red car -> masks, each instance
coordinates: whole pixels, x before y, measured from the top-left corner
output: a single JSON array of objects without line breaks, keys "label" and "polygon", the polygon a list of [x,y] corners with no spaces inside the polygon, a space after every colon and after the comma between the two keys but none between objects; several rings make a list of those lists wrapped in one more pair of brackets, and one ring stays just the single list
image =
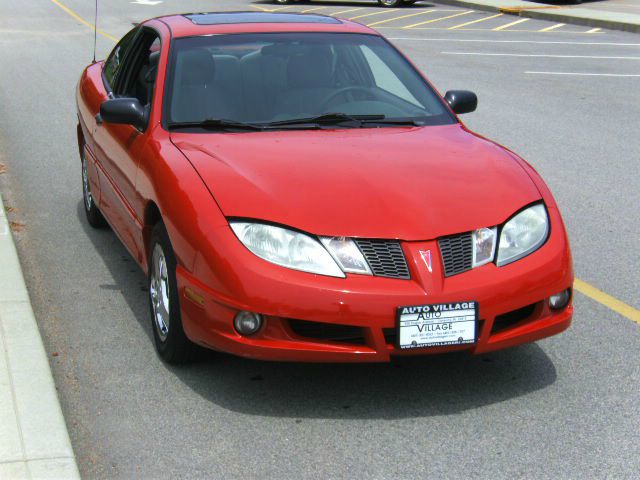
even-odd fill
[{"label": "red car", "polygon": [[476,109],[477,97],[469,91],[450,91],[442,98],[406,57],[378,33],[358,23],[323,16],[248,12],[174,15],[145,21],[126,35],[106,60],[87,66],[77,86],[78,136],[87,220],[93,227],[109,224],[149,278],[149,301],[156,346],[161,357],[168,362],[185,361],[198,345],[247,357],[269,360],[347,362],[388,362],[393,356],[430,354],[464,350],[477,354],[537,340],[563,331],[571,324],[573,272],[569,245],[559,210],[547,186],[531,166],[510,151],[469,131],[455,116]]}]

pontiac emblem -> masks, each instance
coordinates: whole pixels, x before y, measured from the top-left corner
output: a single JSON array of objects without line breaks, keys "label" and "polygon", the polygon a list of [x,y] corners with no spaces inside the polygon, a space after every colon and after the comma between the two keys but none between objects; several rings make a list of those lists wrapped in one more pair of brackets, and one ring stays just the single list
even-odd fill
[{"label": "pontiac emblem", "polygon": [[419,252],[429,272],[432,273],[432,257],[431,250],[421,251],[423,250],[419,251]]}]

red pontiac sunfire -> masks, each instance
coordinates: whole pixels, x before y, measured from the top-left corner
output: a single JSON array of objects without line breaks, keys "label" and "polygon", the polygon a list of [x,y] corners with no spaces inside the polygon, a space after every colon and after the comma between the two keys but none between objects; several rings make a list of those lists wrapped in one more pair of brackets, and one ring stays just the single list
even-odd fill
[{"label": "red pontiac sunfire", "polygon": [[380,34],[360,24],[325,16],[239,12],[174,15],[146,21],[127,34],[104,62],[92,63],[83,73],[77,89],[78,137],[87,220],[95,228],[108,223],[148,276],[150,309],[157,352],[167,362],[186,361],[196,344],[232,354],[267,360],[346,362],[381,362],[397,355],[420,355],[465,350],[477,354],[557,335],[571,324],[573,271],[568,241],[559,210],[547,186],[531,166],[508,150],[467,130],[454,115],[474,111],[478,99],[469,91],[450,91],[442,98],[413,65]]}]

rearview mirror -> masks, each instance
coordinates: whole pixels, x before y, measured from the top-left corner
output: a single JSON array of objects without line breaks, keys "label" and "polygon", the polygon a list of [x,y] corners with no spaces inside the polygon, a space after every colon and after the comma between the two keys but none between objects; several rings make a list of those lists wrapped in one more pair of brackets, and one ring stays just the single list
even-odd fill
[{"label": "rearview mirror", "polygon": [[457,114],[463,114],[472,112],[476,110],[478,101],[476,94],[470,91],[464,90],[451,90],[446,92],[444,98],[452,109]]},{"label": "rearview mirror", "polygon": [[117,98],[104,101],[100,107],[100,116],[103,121],[108,123],[132,125],[140,129],[144,129],[146,125],[146,115],[144,107],[140,103],[138,99],[134,98]]}]

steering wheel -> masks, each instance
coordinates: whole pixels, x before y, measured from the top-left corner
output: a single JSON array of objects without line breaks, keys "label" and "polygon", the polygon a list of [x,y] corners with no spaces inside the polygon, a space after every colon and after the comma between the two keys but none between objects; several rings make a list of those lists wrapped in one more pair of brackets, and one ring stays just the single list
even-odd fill
[{"label": "steering wheel", "polygon": [[367,96],[372,99],[376,98],[374,94],[368,89],[364,87],[360,86],[348,86],[339,89],[333,93],[326,99],[321,108],[321,111],[326,111],[336,98],[342,95],[349,93],[359,92],[363,93]]}]

